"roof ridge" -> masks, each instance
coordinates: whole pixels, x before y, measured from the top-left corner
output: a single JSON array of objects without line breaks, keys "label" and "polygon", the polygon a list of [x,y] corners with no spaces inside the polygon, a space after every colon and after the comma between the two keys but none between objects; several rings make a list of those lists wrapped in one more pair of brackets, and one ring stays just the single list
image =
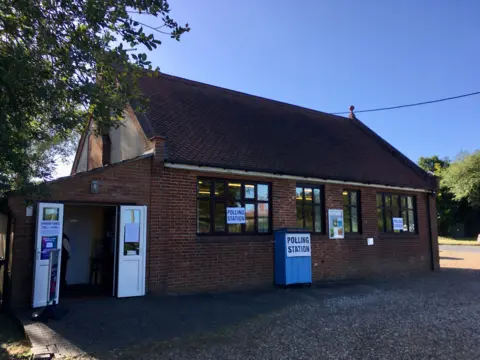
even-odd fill
[{"label": "roof ridge", "polygon": [[250,94],[245,92],[234,90],[219,86],[205,83],[199,81],[188,79],[181,77],[161,72],[158,74],[168,80],[177,81],[186,83],[190,85],[198,86],[208,88],[214,88],[223,92],[231,94],[235,96],[255,98],[261,100],[281,105],[290,108],[296,108],[308,112],[315,114],[319,114],[328,116],[334,118],[345,120],[352,120],[347,117],[336,115],[318,110],[313,109],[294,104],[289,103],[282,101],[268,98],[257,95]]},{"label": "roof ridge", "polygon": [[[179,77],[164,73],[160,73],[154,77],[139,79],[142,91],[153,100],[151,110],[147,112],[147,119],[140,117],[158,134],[165,136],[170,161],[181,162],[187,161],[203,164],[223,164],[237,169],[252,167],[258,170],[273,169],[277,172],[318,175],[394,185],[433,188],[433,181],[409,159],[357,119],[335,115],[263,97]],[[271,132],[273,136],[261,137],[260,132]],[[335,153],[328,156],[315,156],[316,151],[325,154]],[[377,164],[385,166],[386,171],[378,171]],[[299,144],[290,148],[288,141],[294,141]],[[297,159],[302,157],[306,157],[303,162]],[[229,118],[233,121],[222,121]]]}]

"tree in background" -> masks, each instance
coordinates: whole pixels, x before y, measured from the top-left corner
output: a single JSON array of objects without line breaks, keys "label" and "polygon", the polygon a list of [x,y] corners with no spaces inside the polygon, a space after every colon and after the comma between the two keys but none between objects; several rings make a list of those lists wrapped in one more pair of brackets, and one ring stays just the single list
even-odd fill
[{"label": "tree in background", "polygon": [[[460,202],[455,200],[454,199],[454,195],[450,192],[446,186],[440,185],[437,195],[437,219],[439,234],[442,235],[448,235],[452,228],[458,221],[458,217]],[[450,165],[450,160],[447,158],[440,158],[436,155],[431,157],[420,157],[418,164],[423,170],[432,172],[436,176],[442,178],[443,173]]]},{"label": "tree in background", "polygon": [[[182,27],[169,16],[170,10],[167,0],[25,0],[0,2],[0,183],[4,189],[24,189],[34,180],[49,180],[55,167],[55,159],[71,153],[74,135],[82,130],[90,116],[94,117],[98,132],[119,126],[126,104],[142,107],[145,102],[136,85],[135,79],[145,73],[145,69],[154,70],[145,52],[132,53],[133,47],[141,46],[151,51],[162,43],[154,36],[161,32],[178,41],[182,34],[190,30],[188,24]],[[157,18],[157,25],[150,26],[132,18],[132,14],[150,15]]]},{"label": "tree in background", "polygon": [[471,154],[464,153],[459,156],[444,173],[442,179],[442,184],[447,187],[454,194],[454,198],[459,201],[464,200],[468,201],[469,204],[475,207],[480,207],[480,150],[478,150]]},{"label": "tree in background", "polygon": [[423,169],[426,171],[430,171],[431,172],[435,175],[437,176],[441,176],[441,172],[450,165],[450,161],[449,158],[439,158],[437,155],[430,157],[420,157],[418,161],[418,165]]},{"label": "tree in background", "polygon": [[453,163],[447,158],[439,158],[438,156],[426,157],[421,157],[418,162],[419,166],[425,170],[430,171],[440,178],[440,187],[437,194],[437,212],[439,235],[448,236],[455,234],[454,230],[457,224],[464,224],[466,235],[475,236],[480,230],[480,191],[480,150],[471,155],[461,154]]}]

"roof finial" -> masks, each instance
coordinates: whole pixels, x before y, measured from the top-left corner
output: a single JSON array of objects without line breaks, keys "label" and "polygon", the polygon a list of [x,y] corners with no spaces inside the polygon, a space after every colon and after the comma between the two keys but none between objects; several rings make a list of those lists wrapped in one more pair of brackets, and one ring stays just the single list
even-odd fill
[{"label": "roof finial", "polygon": [[350,111],[349,118],[353,119],[356,118],[354,112],[353,112],[355,108],[352,104],[349,108]]}]

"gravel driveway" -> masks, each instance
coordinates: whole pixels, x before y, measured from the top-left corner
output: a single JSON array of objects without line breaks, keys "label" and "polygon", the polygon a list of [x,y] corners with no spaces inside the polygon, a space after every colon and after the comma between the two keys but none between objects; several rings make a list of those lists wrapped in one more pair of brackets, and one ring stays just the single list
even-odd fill
[{"label": "gravel driveway", "polygon": [[111,354],[123,358],[150,359],[476,359],[480,358],[480,271],[472,270],[448,269],[440,272],[390,281],[318,288],[289,290],[296,293],[296,302],[276,312],[258,316],[213,333],[182,338],[173,341],[147,344]]},{"label": "gravel driveway", "polygon": [[142,298],[89,300],[67,303],[71,309],[61,321],[51,321],[46,325],[52,336],[68,340],[73,345],[99,359],[367,359],[480,359],[480,252],[450,251],[442,249],[440,256],[443,270],[433,273],[426,272],[420,275],[379,281],[357,281],[349,283],[322,284],[311,288],[283,289],[231,293],[168,297],[147,296]]}]

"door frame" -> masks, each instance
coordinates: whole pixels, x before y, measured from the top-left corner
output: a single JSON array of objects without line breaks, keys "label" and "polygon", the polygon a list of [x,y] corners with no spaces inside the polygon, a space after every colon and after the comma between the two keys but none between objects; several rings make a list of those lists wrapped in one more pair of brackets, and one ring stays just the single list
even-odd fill
[{"label": "door frame", "polygon": [[[112,292],[112,297],[118,297],[119,264],[120,240],[121,233],[120,228],[121,224],[120,219],[122,206],[140,207],[144,208],[145,220],[142,225],[145,238],[143,249],[141,253],[143,257],[143,290],[139,296],[142,296],[146,294],[147,268],[147,253],[146,249],[148,245],[148,228],[147,224],[148,218],[148,205],[139,205],[136,203],[120,203],[108,202],[104,203],[100,202],[76,201],[68,200],[70,201],[40,200],[36,203],[38,212],[38,203],[48,203],[53,205],[74,206],[90,206],[111,207],[115,207],[114,245],[113,277]],[[37,242],[37,230],[39,215],[36,214],[34,246],[34,256],[37,257],[36,240]],[[35,264],[32,286],[32,295],[34,294],[35,278]],[[65,219],[62,213],[62,238],[63,236],[63,227]],[[60,252],[59,264],[61,267],[61,250]],[[61,296],[58,293],[57,304]],[[7,266],[4,276],[7,276]],[[7,245],[7,249],[10,242],[8,240]],[[60,250],[61,248],[61,239],[60,241]],[[58,281],[58,286],[60,285],[60,281]]]},{"label": "door frame", "polygon": [[[59,202],[65,206],[63,207],[78,207],[76,206],[90,207],[115,208],[115,223],[113,227],[113,238],[114,244],[113,254],[114,258],[112,272],[113,272],[112,287],[112,294],[104,296],[109,296],[116,297],[118,272],[117,265],[118,248],[119,234],[119,209],[122,204],[117,203],[105,202],[106,203],[97,202],[73,201],[69,200],[71,201]],[[136,204],[132,203],[132,204],[127,203],[126,205],[130,205],[135,206]]]},{"label": "door frame", "polygon": [[[116,296],[117,298],[138,296],[144,296],[146,293],[146,282],[147,250],[147,237],[148,205],[130,205],[122,204],[118,206],[118,237],[117,235],[118,243],[118,251],[117,269]],[[121,252],[124,247],[122,236],[125,236],[125,230],[122,221],[122,208],[130,208],[134,210],[140,210],[142,215],[143,221],[140,222],[140,247],[139,254],[134,256],[136,258],[131,260],[138,259],[140,268],[139,278],[139,290],[136,294],[130,295],[123,293],[121,295],[120,282],[121,266],[122,262],[129,262],[129,258],[123,259],[128,255],[122,255]],[[143,240],[143,247],[141,245]]]},{"label": "door frame", "polygon": [[0,279],[0,283],[2,287],[1,292],[2,295],[0,299],[0,310],[8,310],[10,307],[10,276],[11,270],[10,266],[11,262],[11,256],[10,252],[14,234],[15,219],[13,214],[10,210],[6,213],[7,217],[7,224],[5,238],[5,246],[4,259],[0,261],[1,262],[0,267],[1,269],[3,266],[3,279]]}]

